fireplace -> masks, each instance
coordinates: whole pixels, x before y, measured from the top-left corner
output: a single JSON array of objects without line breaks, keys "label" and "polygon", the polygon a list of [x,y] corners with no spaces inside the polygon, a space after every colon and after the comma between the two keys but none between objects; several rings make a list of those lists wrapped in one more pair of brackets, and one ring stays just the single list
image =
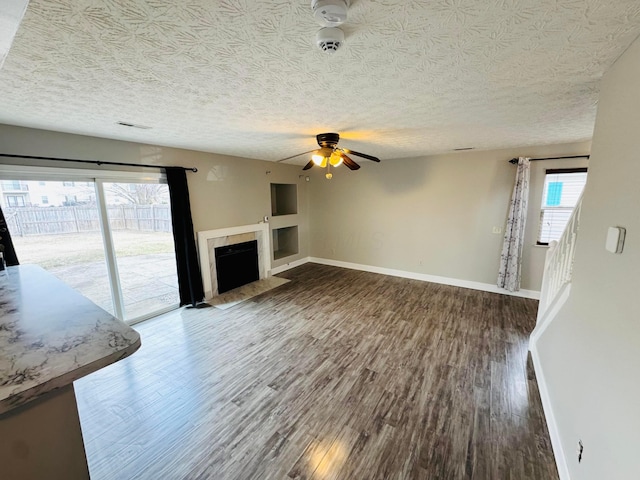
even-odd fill
[{"label": "fireplace", "polygon": [[246,242],[223,246],[215,248],[215,253],[216,273],[218,285],[218,293],[220,294],[233,289],[260,279],[259,278],[258,249],[257,240],[252,240]]},{"label": "fireplace", "polygon": [[215,256],[215,251],[218,247],[229,246],[257,240],[257,250],[259,275],[258,279],[264,279],[270,277],[271,248],[270,244],[269,223],[260,223],[258,224],[246,225],[198,232],[198,245],[200,262],[206,300],[220,294],[218,287],[217,262]]}]

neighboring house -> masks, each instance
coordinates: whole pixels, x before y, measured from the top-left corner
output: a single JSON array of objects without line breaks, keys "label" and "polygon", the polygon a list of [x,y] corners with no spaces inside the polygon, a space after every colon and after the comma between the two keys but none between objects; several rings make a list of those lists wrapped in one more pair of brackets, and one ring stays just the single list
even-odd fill
[{"label": "neighboring house", "polygon": [[82,182],[30,181],[16,180],[1,180],[0,187],[2,206],[10,208],[24,207],[71,206],[95,203],[95,194],[90,183]]},{"label": "neighboring house", "polygon": [[16,207],[23,207],[31,204],[31,202],[27,182],[14,180],[2,180],[0,183],[0,190],[2,194],[0,198],[3,207],[15,208]]}]

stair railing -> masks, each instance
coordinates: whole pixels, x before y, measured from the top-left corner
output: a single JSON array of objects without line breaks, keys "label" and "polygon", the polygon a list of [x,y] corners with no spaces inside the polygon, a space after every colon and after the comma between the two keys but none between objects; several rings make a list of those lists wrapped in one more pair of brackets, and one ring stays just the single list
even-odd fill
[{"label": "stair railing", "polygon": [[576,243],[579,226],[582,202],[582,198],[580,198],[568,222],[562,235],[559,240],[550,242],[545,261],[545,265],[537,318],[539,323],[543,319],[550,307],[566,286],[571,283],[572,278]]}]

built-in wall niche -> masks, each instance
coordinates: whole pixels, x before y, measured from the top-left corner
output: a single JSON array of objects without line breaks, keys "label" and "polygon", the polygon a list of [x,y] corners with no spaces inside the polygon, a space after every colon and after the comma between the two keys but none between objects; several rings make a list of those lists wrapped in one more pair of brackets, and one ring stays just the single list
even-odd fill
[{"label": "built-in wall niche", "polygon": [[271,198],[272,216],[276,216],[297,214],[297,184],[279,184],[271,183]]},{"label": "built-in wall niche", "polygon": [[274,258],[276,260],[289,256],[297,254],[299,250],[298,247],[298,226],[291,226],[288,227],[273,229],[272,234],[272,243]]}]

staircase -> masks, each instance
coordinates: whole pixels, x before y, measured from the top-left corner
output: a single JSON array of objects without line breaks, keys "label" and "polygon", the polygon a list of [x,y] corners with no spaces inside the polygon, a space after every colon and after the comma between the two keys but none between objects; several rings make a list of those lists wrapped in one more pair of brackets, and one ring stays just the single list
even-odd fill
[{"label": "staircase", "polygon": [[546,255],[544,271],[536,325],[530,337],[529,346],[548,428],[560,479],[569,480],[569,473],[565,453],[563,449],[543,369],[537,349],[537,341],[546,328],[550,325],[570,295],[573,273],[574,257],[582,204],[581,197],[559,241],[551,243]]},{"label": "staircase", "polygon": [[538,337],[557,313],[568,297],[572,280],[576,241],[578,232],[582,202],[581,197],[560,239],[550,243],[546,256],[536,326],[531,336],[532,341]]}]

